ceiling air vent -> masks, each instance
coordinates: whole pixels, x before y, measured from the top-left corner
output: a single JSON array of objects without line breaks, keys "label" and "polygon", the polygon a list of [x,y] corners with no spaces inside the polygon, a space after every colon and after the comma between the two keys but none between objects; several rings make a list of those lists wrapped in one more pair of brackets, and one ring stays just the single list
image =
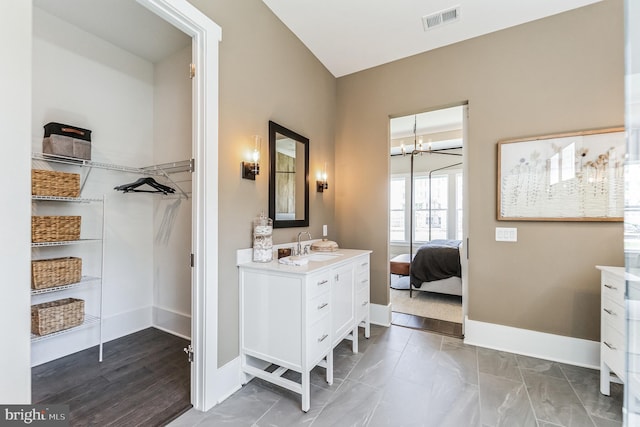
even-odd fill
[{"label": "ceiling air vent", "polygon": [[455,7],[440,11],[434,14],[426,15],[422,17],[423,26],[425,31],[429,30],[442,24],[453,22],[459,19],[460,13],[460,5]]}]

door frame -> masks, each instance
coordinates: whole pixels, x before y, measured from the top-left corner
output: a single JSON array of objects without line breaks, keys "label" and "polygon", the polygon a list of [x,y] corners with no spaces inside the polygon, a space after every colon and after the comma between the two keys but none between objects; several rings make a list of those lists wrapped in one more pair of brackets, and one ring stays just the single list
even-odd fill
[{"label": "door frame", "polygon": [[192,80],[192,151],[194,159],[194,169],[192,177],[192,251],[194,260],[192,268],[191,331],[191,342],[194,354],[191,366],[191,402],[196,410],[205,411],[214,406],[219,400],[216,383],[218,368],[218,86],[218,57],[221,28],[186,0],[135,0],[140,4],[192,38],[192,62],[195,68],[195,75]]},{"label": "door frame", "polygon": [[[387,152],[389,152],[391,140],[390,133],[390,121],[395,118],[435,111],[453,107],[462,107],[462,138],[463,142],[462,151],[462,155],[463,163],[462,167],[463,179],[463,227],[462,246],[463,252],[460,258],[461,263],[462,299],[462,332],[464,336],[466,319],[468,314],[469,284],[468,268],[469,260],[469,225],[470,209],[468,192],[469,184],[468,140],[469,101],[463,101],[423,110],[418,113],[409,114],[391,115],[388,118],[388,128],[389,132],[388,139]],[[391,245],[390,235],[387,231],[387,249],[389,254]],[[389,157],[388,181],[391,177],[391,157]],[[390,286],[387,286],[388,297],[388,301],[391,306]],[[388,223],[387,227],[389,231],[390,215],[388,214]],[[389,211],[390,201],[390,197],[388,200],[387,211]],[[389,309],[390,320],[393,307]],[[413,234],[413,229],[408,231]]]}]

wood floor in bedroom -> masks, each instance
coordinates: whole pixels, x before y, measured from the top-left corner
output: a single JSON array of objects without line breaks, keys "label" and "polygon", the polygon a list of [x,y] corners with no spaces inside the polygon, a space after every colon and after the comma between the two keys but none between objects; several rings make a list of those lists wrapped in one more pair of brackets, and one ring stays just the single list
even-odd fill
[{"label": "wood floor in bedroom", "polygon": [[463,324],[444,320],[436,319],[398,312],[393,311],[392,314],[392,318],[391,323],[394,325],[423,330],[440,334],[458,338],[463,338],[462,325]]},{"label": "wood floor in bedroom", "polygon": [[188,345],[189,341],[153,328],[148,329],[105,343],[103,349],[103,362],[98,362],[98,346],[32,368],[32,400],[34,404],[69,404],[71,426],[162,426],[191,407],[190,400],[190,365],[182,349]]}]

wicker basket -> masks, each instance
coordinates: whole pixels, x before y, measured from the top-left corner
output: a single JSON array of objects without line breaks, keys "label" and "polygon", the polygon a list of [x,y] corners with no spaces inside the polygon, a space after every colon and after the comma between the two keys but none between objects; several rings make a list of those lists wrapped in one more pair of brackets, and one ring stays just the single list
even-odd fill
[{"label": "wicker basket", "polygon": [[32,216],[32,241],[37,243],[46,242],[69,241],[79,240],[80,236],[81,216]]},{"label": "wicker basket", "polygon": [[84,320],[84,300],[69,298],[59,300],[33,305],[31,307],[31,333],[37,335],[45,335],[82,324]]},{"label": "wicker basket", "polygon": [[31,174],[32,176],[32,195],[43,196],[71,197],[76,198],[80,196],[80,175],[78,174],[44,170],[33,169]]},{"label": "wicker basket", "polygon": [[67,257],[63,258],[58,258],[32,261],[32,289],[44,289],[56,286],[66,285],[79,282],[81,280],[82,262],[81,258],[73,257]]}]

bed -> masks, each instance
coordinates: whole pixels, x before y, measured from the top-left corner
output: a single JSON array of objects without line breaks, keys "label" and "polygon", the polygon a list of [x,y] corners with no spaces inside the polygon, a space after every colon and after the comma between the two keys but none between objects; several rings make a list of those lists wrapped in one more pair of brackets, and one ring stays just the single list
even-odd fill
[{"label": "bed", "polygon": [[462,290],[460,254],[461,240],[432,240],[418,249],[410,266],[410,297],[413,290],[417,290],[462,296]]}]

